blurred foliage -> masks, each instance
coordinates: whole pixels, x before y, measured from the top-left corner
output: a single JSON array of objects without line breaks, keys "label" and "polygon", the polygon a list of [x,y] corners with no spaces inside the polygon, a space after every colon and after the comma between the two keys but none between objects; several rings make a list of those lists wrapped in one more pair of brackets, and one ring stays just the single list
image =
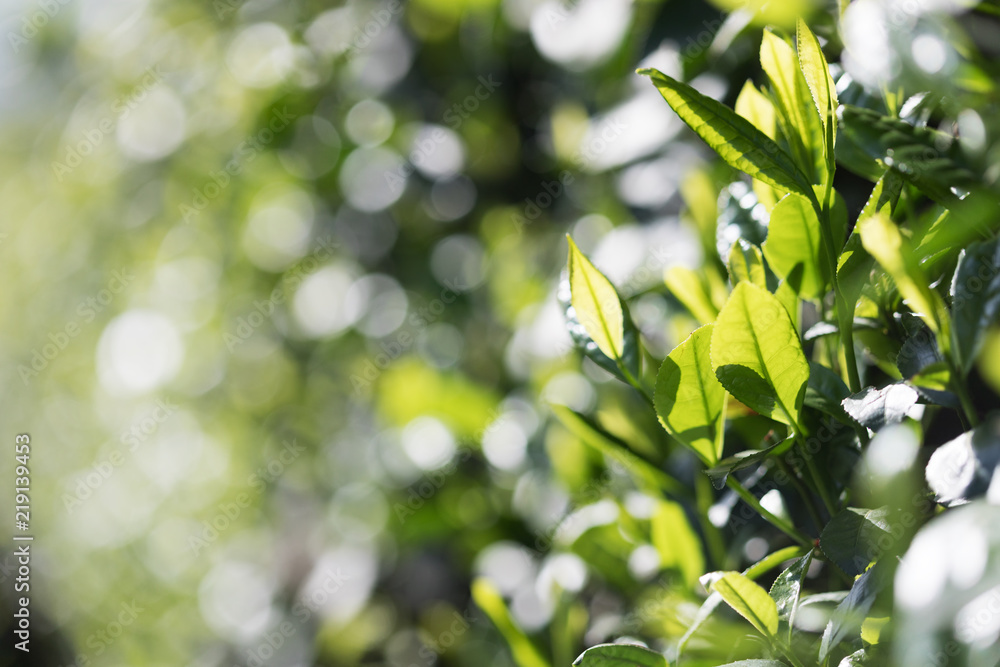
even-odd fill
[{"label": "blurred foliage", "polygon": [[[0,665],[567,665],[586,648],[620,639],[656,649],[597,651],[637,659],[709,666],[762,654],[756,632],[726,606],[751,605],[785,567],[780,591],[802,591],[794,619],[801,652],[845,626],[832,655],[865,649],[875,665],[895,646],[899,665],[952,648],[972,666],[996,659],[997,615],[996,419],[1000,347],[995,254],[978,239],[996,235],[995,194],[999,168],[997,4],[856,0],[850,4],[528,0],[281,2],[270,0],[17,0],[2,7],[0,272],[10,288],[1,303],[6,441],[30,432],[33,542],[31,661],[5,641]],[[706,447],[714,473],[665,431],[635,386],[651,389],[660,361],[723,308],[736,276],[785,305],[801,296],[778,287],[766,241],[776,184],[750,181],[714,157],[635,68],[652,67],[712,100],[767,113],[760,42],[792,37],[798,16],[807,16],[848,113],[840,115],[835,186],[853,226],[880,175],[902,238],[918,260],[913,291],[864,262],[862,238],[847,237],[855,259],[837,268],[857,278],[856,341],[865,387],[900,386],[912,403],[884,407],[873,438],[845,413],[824,416],[815,406],[841,405],[838,383],[814,367],[844,368],[829,338],[843,322],[822,318],[833,304],[813,299],[792,323],[811,361],[802,419],[812,433],[841,423],[817,462],[838,506],[877,508],[913,497],[912,522],[878,553],[906,557],[894,578],[864,562],[856,585],[817,551],[814,558],[715,480],[737,480],[758,505],[817,540],[826,521],[810,515],[792,482],[774,487],[777,458],[731,459],[739,451],[782,445],[794,424],[773,422],[730,397],[724,407],[724,450]],[[568,231],[585,262],[620,294],[621,347],[587,345],[587,321],[572,318],[565,237]],[[953,367],[940,323],[916,317],[921,297],[948,310],[955,326]],[[780,123],[765,133],[791,154],[812,147]],[[15,558],[0,546],[2,598],[11,609]],[[858,623],[835,611],[849,590],[872,610]],[[950,287],[955,274],[981,281],[966,294]],[[12,454],[0,464],[5,489],[15,474]],[[636,355],[618,364],[604,350]]]}]

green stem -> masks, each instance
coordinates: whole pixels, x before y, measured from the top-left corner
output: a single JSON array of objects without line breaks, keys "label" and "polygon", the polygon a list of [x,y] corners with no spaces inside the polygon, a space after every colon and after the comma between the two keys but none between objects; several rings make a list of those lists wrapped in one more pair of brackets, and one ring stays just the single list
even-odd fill
[{"label": "green stem", "polygon": [[722,569],[726,558],[725,545],[720,531],[708,518],[708,513],[713,501],[711,482],[707,476],[699,474],[695,476],[695,490],[699,521],[705,536],[709,554],[715,567]]},{"label": "green stem", "polygon": [[812,548],[813,541],[787,521],[773,514],[763,507],[757,498],[732,475],[727,477],[727,485],[743,500],[755,510],[763,518],[802,546],[808,548]]},{"label": "green stem", "polygon": [[642,397],[653,410],[655,414],[655,405],[653,399],[632,374],[628,370],[621,359],[617,359],[617,364],[619,369],[622,373],[626,380]]},{"label": "green stem", "polygon": [[782,643],[777,640],[777,638],[769,637],[772,647],[776,648],[791,662],[794,667],[804,667],[803,663],[799,660],[790,647],[785,647]]},{"label": "green stem", "polygon": [[978,416],[965,385],[962,381],[962,375],[957,364],[950,357],[950,350],[947,355],[949,358],[948,364],[952,380],[951,384],[959,398],[963,412],[971,427],[976,427],[979,423]]}]

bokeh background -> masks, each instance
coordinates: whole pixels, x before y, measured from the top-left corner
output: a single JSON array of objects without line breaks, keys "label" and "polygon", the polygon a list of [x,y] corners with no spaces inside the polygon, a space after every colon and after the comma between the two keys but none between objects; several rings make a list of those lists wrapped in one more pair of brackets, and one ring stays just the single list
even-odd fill
[{"label": "bokeh background", "polygon": [[[469,600],[469,582],[480,574],[494,581],[518,623],[567,664],[584,647],[620,635],[628,601],[657,568],[648,551],[590,553],[591,565],[561,546],[556,527],[572,510],[593,507],[576,531],[608,523],[600,497],[628,483],[550,415],[552,402],[588,412],[601,392],[604,423],[627,431],[634,402],[600,369],[574,352],[559,301],[567,231],[626,295],[652,355],[661,359],[691,328],[662,288],[663,271],[674,266],[697,267],[715,242],[682,221],[682,191],[717,187],[733,177],[716,166],[635,67],[656,66],[731,104],[746,78],[756,76],[761,22],[783,25],[817,8],[792,1],[757,17],[732,2],[629,0],[396,0],[331,3],[308,0],[5,0],[0,7],[0,248],[3,439],[32,434],[33,632],[31,657],[0,648],[0,663],[12,665],[512,665],[502,637]],[[951,2],[917,2],[904,20],[872,33],[869,15],[856,11],[854,79],[905,72],[961,96],[955,36],[975,32]],[[11,591],[10,546],[0,546],[4,603]],[[870,186],[837,183],[855,211]],[[885,19],[895,3],[857,2]],[[984,136],[986,113],[963,121]],[[925,40],[920,49],[906,47],[918,23]],[[14,466],[5,453],[0,468],[6,489]],[[641,446],[647,434],[623,431]],[[641,517],[643,497],[628,505]]]}]

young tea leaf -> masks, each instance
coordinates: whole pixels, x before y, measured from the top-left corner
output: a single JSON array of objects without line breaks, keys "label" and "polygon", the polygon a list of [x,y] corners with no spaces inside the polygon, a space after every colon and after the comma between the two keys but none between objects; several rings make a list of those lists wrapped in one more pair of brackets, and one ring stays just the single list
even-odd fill
[{"label": "young tea leaf", "polygon": [[798,19],[796,31],[796,38],[799,61],[804,76],[822,123],[824,135],[827,139],[826,146],[827,155],[833,155],[836,133],[836,110],[839,105],[834,82],[830,73],[829,67],[818,40],[802,18]]},{"label": "young tea leaf", "polygon": [[704,140],[726,163],[771,186],[787,191],[793,191],[808,195],[811,191],[809,180],[786,153],[773,141],[751,123],[721,103],[700,93],[688,85],[680,82],[652,68],[637,71],[643,75],[648,75],[661,94],[682,120]]},{"label": "young tea leaf", "polygon": [[706,324],[714,322],[718,315],[719,311],[712,299],[711,286],[706,285],[706,273],[699,273],[682,266],[669,267],[665,274],[665,282],[668,289],[699,322]]},{"label": "young tea leaf", "polygon": [[809,373],[809,368],[796,332],[785,308],[778,299],[765,290],[746,282],[740,282],[720,314],[712,332],[711,357],[716,376],[724,387],[741,402],[764,415],[796,427]]},{"label": "young tea leaf", "polygon": [[569,247],[568,263],[573,306],[577,318],[603,354],[616,361],[622,359],[624,343],[624,317],[618,293],[610,282],[581,252],[571,238],[567,236]]},{"label": "young tea leaf", "polygon": [[823,244],[820,223],[814,208],[807,198],[793,193],[788,195],[778,202],[772,210],[767,239],[763,246],[764,255],[773,271],[780,277],[786,279],[802,299],[819,299],[827,292],[832,276],[832,269],[829,265],[828,254]]},{"label": "young tea leaf", "polygon": [[763,257],[759,248],[743,239],[739,239],[733,245],[727,263],[732,284],[735,285],[742,281],[747,281],[766,289],[767,285],[767,277]]},{"label": "young tea leaf", "polygon": [[726,392],[716,378],[712,367],[710,352],[712,325],[706,325],[698,329],[667,356],[658,372],[654,394],[654,402],[660,422],[669,433],[689,447],[708,465],[714,465],[721,454],[722,444],[723,413],[726,397]]},{"label": "young tea leaf", "polygon": [[789,44],[769,30],[764,30],[760,53],[761,64],[771,83],[774,93],[778,115],[778,124],[792,148],[792,154],[805,175],[815,184],[824,183],[827,177],[827,166],[824,154],[824,138],[822,125],[806,81],[801,71],[797,55]]},{"label": "young tea leaf", "polygon": [[763,588],[745,576],[737,572],[726,572],[712,585],[712,589],[720,594],[725,602],[748,621],[761,633],[767,637],[775,637],[778,627],[778,611],[775,603]]}]

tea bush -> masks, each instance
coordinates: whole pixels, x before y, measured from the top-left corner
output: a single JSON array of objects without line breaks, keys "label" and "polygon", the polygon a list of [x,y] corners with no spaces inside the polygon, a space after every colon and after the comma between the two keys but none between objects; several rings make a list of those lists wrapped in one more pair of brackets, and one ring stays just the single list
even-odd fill
[{"label": "tea bush", "polygon": [[[627,476],[601,489],[608,511],[595,520],[590,504],[568,517],[569,547],[630,599],[616,642],[591,647],[574,663],[588,667],[692,665],[995,665],[1000,658],[1000,413],[996,413],[1000,272],[996,107],[995,62],[964,44],[954,91],[924,90],[918,77],[897,77],[897,88],[869,95],[837,62],[850,16],[837,16],[813,29],[800,17],[790,31],[764,28],[759,55],[763,78],[747,81],[731,108],[657,68],[640,69],[678,117],[715,153],[722,166],[689,175],[684,190],[688,222],[702,242],[705,259],[700,267],[668,269],[659,293],[674,313],[670,326],[688,334],[662,361],[651,354],[629,312],[633,304],[569,239],[565,315],[582,358],[618,380],[590,415],[556,405],[560,420]],[[506,635],[517,663],[534,667],[551,664],[508,620],[501,598],[482,580],[473,595]],[[553,622],[553,633],[579,629],[581,607],[567,603]],[[863,206],[848,206],[849,199],[868,182]]]}]

